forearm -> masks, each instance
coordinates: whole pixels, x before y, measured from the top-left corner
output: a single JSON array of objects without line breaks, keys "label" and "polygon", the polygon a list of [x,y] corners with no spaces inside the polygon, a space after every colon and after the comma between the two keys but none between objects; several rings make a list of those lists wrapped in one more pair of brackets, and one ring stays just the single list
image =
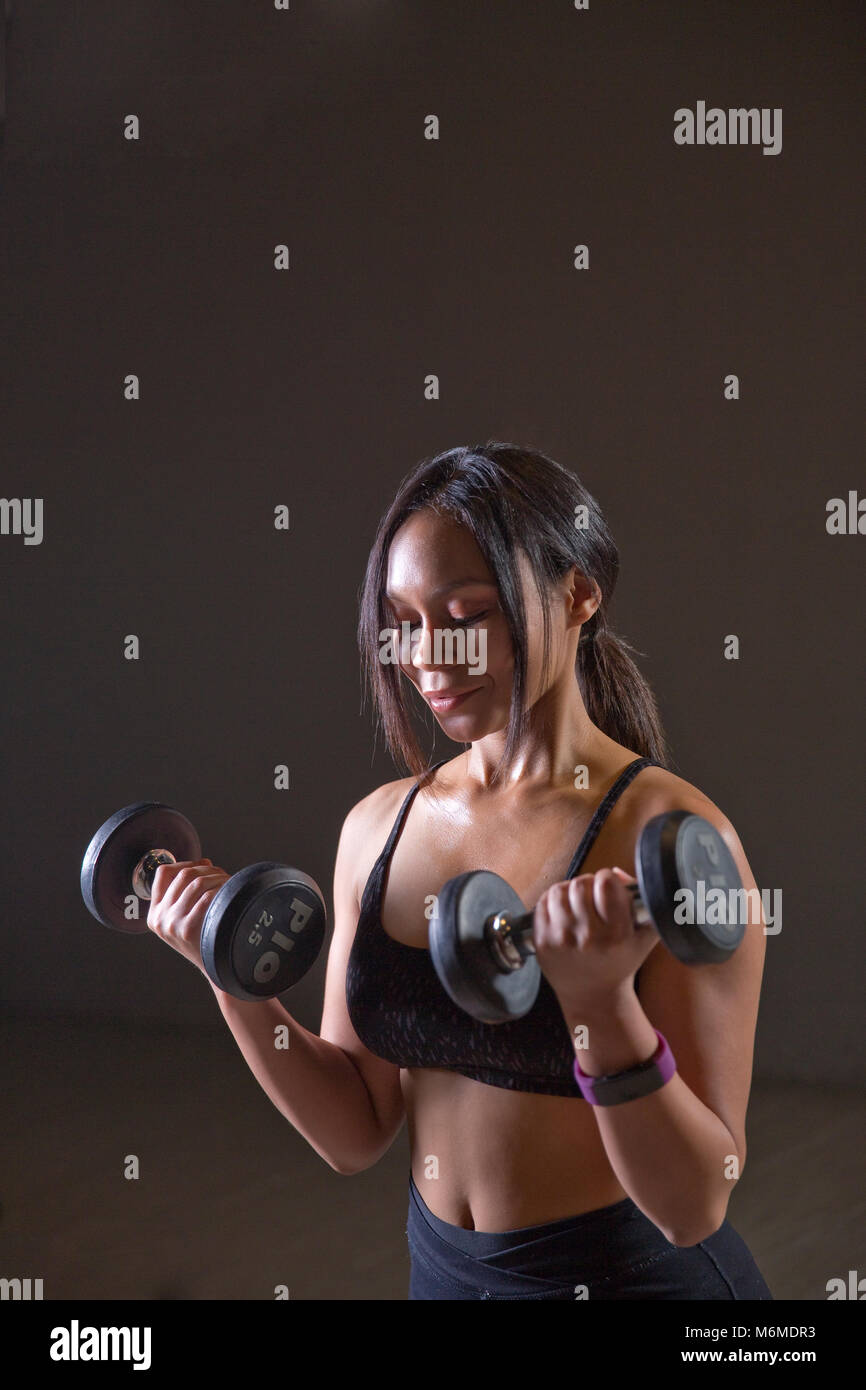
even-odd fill
[{"label": "forearm", "polygon": [[254,1002],[240,1001],[209,982],[225,1019],[251,1071],[274,1105],[325,1161],[338,1172],[352,1173],[371,1165],[387,1147],[389,1140],[382,1135],[365,1082],[346,1052],[300,1025],[275,998]]},{"label": "forearm", "polygon": [[[696,1096],[677,1072],[667,1083],[647,1096],[612,1106],[592,1107],[609,1161],[622,1186],[640,1209],[677,1245],[693,1245],[707,1237],[722,1224],[732,1184],[727,1174],[731,1155],[737,1155],[736,1143],[724,1123]],[[573,1039],[588,1043],[575,1053],[583,1071],[591,1076],[610,1075],[630,1068],[651,1057],[657,1046],[655,1031],[633,992],[598,1016],[563,1010]],[[583,1025],[585,1037],[575,1033]]]}]

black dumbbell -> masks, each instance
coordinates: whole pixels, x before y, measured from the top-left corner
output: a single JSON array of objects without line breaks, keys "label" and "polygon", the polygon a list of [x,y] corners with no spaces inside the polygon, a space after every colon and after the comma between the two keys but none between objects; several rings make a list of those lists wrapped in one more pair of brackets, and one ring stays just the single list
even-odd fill
[{"label": "black dumbbell", "polygon": [[[298,982],[316,961],[324,938],[327,910],[315,881],[300,871],[267,860],[238,871],[221,885],[206,912],[201,939],[202,962],[209,976],[220,989],[240,999],[253,1000],[274,997]],[[140,802],[123,809],[106,821],[90,842],[81,867],[81,891],[88,910],[101,924],[128,933],[147,933],[146,914],[138,915],[136,899],[148,902],[158,865],[202,858],[199,837],[189,820],[171,807],[159,802]]]},{"label": "black dumbbell", "polygon": [[[533,1007],[542,977],[532,937],[533,915],[506,881],[488,870],[463,873],[445,883],[439,895],[437,911],[430,924],[430,953],[440,981],[455,1003],[481,1022],[498,1023],[521,1018]],[[639,835],[636,856],[637,883],[630,885],[635,926],[653,924],[665,946],[685,965],[724,961],[737,949],[745,931],[745,922],[677,922],[675,892],[686,888],[699,895],[699,884],[726,892],[743,888],[732,854],[718,830],[699,816],[683,810],[663,813],[650,820]]]}]

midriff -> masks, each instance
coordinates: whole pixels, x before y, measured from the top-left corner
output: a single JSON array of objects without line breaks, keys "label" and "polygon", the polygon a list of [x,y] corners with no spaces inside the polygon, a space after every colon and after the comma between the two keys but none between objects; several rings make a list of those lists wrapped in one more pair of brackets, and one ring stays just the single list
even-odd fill
[{"label": "midriff", "polygon": [[546,1223],[615,1203],[627,1195],[613,1172],[603,1146],[591,1106],[585,1100],[508,1090],[483,1084],[455,1072],[429,1068],[401,1070],[401,1087],[406,1108],[413,1179],[428,1208],[440,1219],[463,1228],[493,1232]]}]

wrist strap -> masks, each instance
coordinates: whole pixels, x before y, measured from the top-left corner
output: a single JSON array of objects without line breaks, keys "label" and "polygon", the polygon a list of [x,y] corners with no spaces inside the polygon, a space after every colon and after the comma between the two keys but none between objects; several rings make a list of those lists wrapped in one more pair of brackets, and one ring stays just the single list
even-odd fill
[{"label": "wrist strap", "polygon": [[574,1064],[574,1076],[584,1098],[592,1104],[606,1106],[619,1104],[649,1094],[665,1085],[676,1072],[676,1062],[665,1037],[655,1029],[658,1045],[652,1057],[633,1067],[612,1075],[592,1077],[583,1072],[577,1059]]}]

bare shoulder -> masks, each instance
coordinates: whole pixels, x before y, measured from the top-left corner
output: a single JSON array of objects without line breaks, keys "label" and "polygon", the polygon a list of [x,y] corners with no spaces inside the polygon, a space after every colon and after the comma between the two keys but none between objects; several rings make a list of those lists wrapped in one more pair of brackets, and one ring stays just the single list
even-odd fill
[{"label": "bare shoulder", "polygon": [[602,833],[587,858],[583,871],[590,872],[609,863],[616,863],[625,868],[633,864],[639,836],[646,823],[657,815],[674,810],[685,810],[700,816],[718,829],[743,873],[749,874],[742,845],[735,829],[725,812],[697,787],[674,773],[660,767],[649,766],[642,769],[615,803],[606,820]]},{"label": "bare shoulder", "polygon": [[404,798],[416,781],[412,775],[385,783],[374,789],[352,806],[344,819],[338,851],[338,860],[345,861],[356,899],[360,903],[364,885],[386,841]]},{"label": "bare shoulder", "polygon": [[658,767],[648,767],[641,772],[632,785],[635,793],[631,806],[631,818],[638,828],[655,815],[674,810],[686,810],[702,817],[717,828],[732,849],[741,849],[739,838],[734,828],[724,811],[696,786],[666,769]]},{"label": "bare shoulder", "polygon": [[684,810],[700,816],[718,830],[731,852],[746,888],[754,887],[754,878],[738,833],[725,811],[696,786],[664,768],[650,766],[641,770],[615,804],[596,845],[588,856],[584,871],[590,872],[609,863],[615,863],[633,873],[637,843],[643,828],[654,816],[676,810]]},{"label": "bare shoulder", "polygon": [[650,766],[642,770],[632,783],[641,806],[652,806],[652,815],[670,809],[683,808],[702,815],[708,810],[722,814],[707,795],[691,783],[665,768]]},{"label": "bare shoulder", "polygon": [[384,828],[391,825],[403,800],[416,781],[412,775],[385,783],[374,789],[351,807],[344,821],[349,833],[362,841],[365,836],[371,835],[375,836]]}]

